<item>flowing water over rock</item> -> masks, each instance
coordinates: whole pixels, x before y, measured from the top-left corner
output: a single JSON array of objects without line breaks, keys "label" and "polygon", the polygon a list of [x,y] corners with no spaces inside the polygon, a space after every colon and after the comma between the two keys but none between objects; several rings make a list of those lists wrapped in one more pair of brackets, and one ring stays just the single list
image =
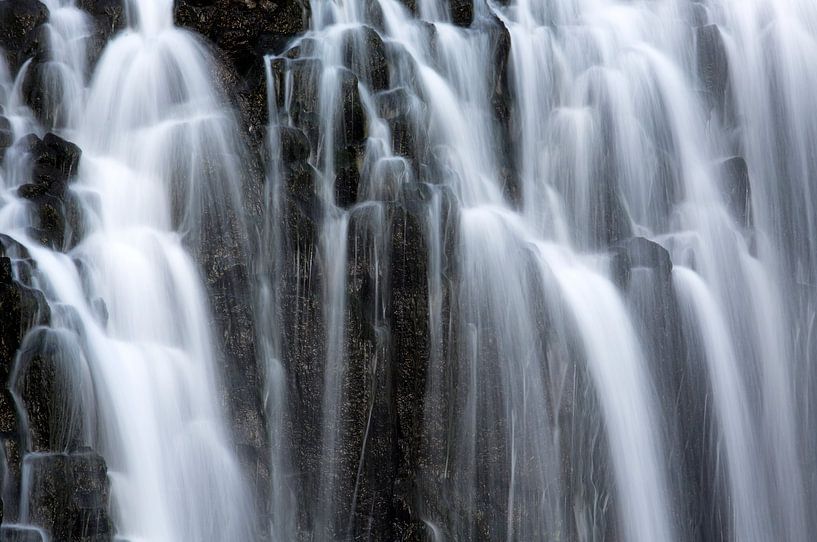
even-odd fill
[{"label": "flowing water over rock", "polygon": [[[28,410],[28,424],[35,423],[31,395],[54,393],[61,399],[54,417],[43,422],[62,425],[28,430],[61,429],[66,435],[23,444],[32,451],[23,459],[19,520],[48,528],[55,539],[67,540],[55,518],[40,518],[36,508],[49,506],[37,492],[53,461],[68,461],[92,446],[107,462],[111,501],[110,513],[120,535],[130,540],[249,540],[255,536],[253,496],[236,458],[219,396],[218,346],[212,332],[210,310],[201,272],[190,254],[206,251],[202,244],[231,235],[231,209],[238,205],[240,169],[233,117],[209,80],[209,55],[193,36],[173,28],[171,2],[136,2],[128,6],[131,25],[110,42],[86,82],[85,47],[90,34],[88,16],[67,2],[49,4],[48,53],[38,82],[55,101],[41,103],[41,119],[61,127],[60,133],[83,149],[52,134],[25,136],[25,129],[43,130],[22,111],[12,121],[15,136],[22,136],[7,153],[2,229],[16,243],[3,245],[26,263],[15,262],[15,277],[42,292],[50,310],[49,328],[35,328],[25,339],[10,379],[15,399]],[[108,502],[101,502],[94,530],[82,534],[92,541],[109,538]],[[54,378],[54,390],[27,388],[21,379],[35,369],[41,379]],[[18,110],[14,88],[5,108],[14,115]],[[34,182],[15,187],[14,175],[31,176]],[[37,59],[21,69],[21,78],[33,72]],[[86,513],[87,503],[80,503],[78,513]],[[79,527],[83,517],[69,520]]]},{"label": "flowing water over rock", "polygon": [[239,0],[0,1],[0,44],[5,48],[0,143],[4,150],[0,199],[1,361],[0,429],[5,459],[1,540],[403,540],[661,540],[807,541],[816,528],[817,482],[813,359],[817,272],[813,178],[817,173],[817,110],[809,93],[817,84],[817,6],[806,0],[509,0],[348,0],[270,3]]}]

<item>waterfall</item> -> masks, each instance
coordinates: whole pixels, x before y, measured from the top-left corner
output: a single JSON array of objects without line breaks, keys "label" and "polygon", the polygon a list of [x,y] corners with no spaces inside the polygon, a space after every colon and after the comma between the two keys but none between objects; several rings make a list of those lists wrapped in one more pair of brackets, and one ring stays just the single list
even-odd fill
[{"label": "waterfall", "polygon": [[[288,239],[313,255],[309,295],[322,299],[309,318],[320,317],[324,348],[310,356],[291,352],[293,380],[310,379],[299,364],[322,366],[319,407],[292,400],[286,419],[314,419],[315,429],[299,431],[287,456],[304,454],[287,467],[299,473],[300,530],[318,538],[403,536],[382,523],[384,514],[409,514],[412,528],[433,540],[509,540],[622,538],[628,540],[734,539],[739,540],[806,540],[808,498],[805,404],[811,386],[809,332],[811,318],[809,158],[814,139],[791,114],[813,112],[802,94],[814,70],[793,68],[813,45],[813,9],[804,3],[532,1],[460,2],[313,2],[310,31],[267,59],[271,130],[303,131],[305,152],[290,159],[292,141],[276,141],[269,151],[280,160],[310,165],[310,183],[284,167],[281,198],[305,198],[315,218],[315,241],[304,244],[301,229],[278,237],[285,263]],[[400,254],[393,232],[416,224],[414,243],[425,258],[408,271],[420,273],[419,295],[427,299],[424,341],[407,346],[422,367],[419,389],[406,394],[421,403],[420,414],[400,412],[402,356],[394,309],[404,293],[388,282]],[[420,423],[417,440],[378,427],[379,423]],[[372,469],[398,480],[409,470],[408,487],[383,488]],[[383,458],[369,448],[417,446],[417,450]],[[360,184],[349,192],[349,168]],[[308,315],[291,313],[295,325]]]},{"label": "waterfall", "polygon": [[449,540],[805,541],[816,527],[815,342],[817,111],[809,92],[817,85],[817,5],[807,0],[285,0],[277,3],[236,0],[0,0],[0,225],[0,439],[2,540],[168,541]]},{"label": "waterfall", "polygon": [[[172,26],[172,2],[134,2],[129,5],[130,26],[110,41],[90,78],[86,80],[84,44],[89,36],[83,13],[70,2],[50,1],[50,62],[46,78],[62,90],[54,112],[62,135],[82,148],[82,157],[64,201],[72,200],[78,230],[44,248],[33,233],[45,226],[28,207],[14,184],[5,184],[2,229],[31,255],[31,285],[43,291],[50,307],[52,339],[63,356],[52,361],[58,371],[85,371],[85,378],[73,378],[75,416],[87,418],[77,423],[86,432],[50,451],[70,453],[83,446],[95,449],[106,459],[111,488],[111,516],[120,536],[133,540],[249,540],[255,538],[254,499],[230,442],[231,429],[222,406],[219,343],[213,332],[211,310],[201,270],[193,259],[217,239],[226,244],[234,234],[229,217],[239,216],[241,172],[235,122],[209,77],[210,55],[195,37]],[[7,151],[21,154],[20,167],[37,160],[42,146],[57,139],[47,134],[41,142]],[[27,510],[35,495],[26,495],[25,476],[19,522],[37,522],[36,514]],[[44,132],[33,119],[24,120],[38,135]],[[16,172],[6,170],[6,179],[15,179]],[[13,94],[5,108],[14,111]]]}]

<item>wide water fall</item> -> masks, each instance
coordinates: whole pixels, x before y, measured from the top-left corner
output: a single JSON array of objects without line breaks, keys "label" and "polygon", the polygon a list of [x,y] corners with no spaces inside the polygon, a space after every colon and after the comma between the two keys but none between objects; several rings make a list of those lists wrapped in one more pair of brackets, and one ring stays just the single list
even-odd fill
[{"label": "wide water fall", "polygon": [[809,541],[817,530],[817,387],[815,323],[817,311],[817,129],[817,3],[807,0],[285,0],[0,0],[0,376],[1,542],[464,541]]}]

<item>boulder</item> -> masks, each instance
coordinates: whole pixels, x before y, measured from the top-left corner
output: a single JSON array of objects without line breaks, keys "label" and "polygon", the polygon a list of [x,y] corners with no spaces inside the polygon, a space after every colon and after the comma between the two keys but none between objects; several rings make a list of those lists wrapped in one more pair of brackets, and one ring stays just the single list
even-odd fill
[{"label": "boulder", "polygon": [[696,28],[696,40],[698,73],[710,106],[722,115],[727,114],[731,103],[730,76],[730,69],[727,51],[720,28],[713,23]]},{"label": "boulder", "polygon": [[5,52],[8,64],[13,74],[17,71],[25,60],[43,52],[46,41],[44,34],[38,31],[39,27],[47,21],[49,16],[49,10],[44,4],[36,0],[7,0],[0,3],[0,46]]},{"label": "boulder", "polygon": [[724,160],[718,164],[718,171],[726,201],[738,224],[745,228],[751,227],[752,223],[751,184],[747,163],[742,157],[736,156]]},{"label": "boulder", "polygon": [[474,19],[474,15],[473,0],[451,0],[449,4],[452,22],[456,25],[462,27],[470,27]]},{"label": "boulder", "polygon": [[629,283],[633,268],[646,268],[654,270],[661,276],[668,280],[672,269],[672,263],[669,252],[659,244],[642,237],[633,237],[621,241],[612,247],[613,251],[613,256],[611,264],[614,278],[618,285],[625,286]]},{"label": "boulder", "polygon": [[27,146],[32,166],[32,182],[18,187],[18,195],[30,201],[37,219],[37,223],[31,235],[45,245],[58,250],[69,249],[77,244],[82,235],[81,207],[79,201],[68,189],[68,185],[76,173],[81,155],[80,149],[75,145],[49,132],[42,140],[32,134],[24,138],[23,144]]},{"label": "boulder", "polygon": [[344,65],[351,70],[370,91],[375,92],[386,89],[389,84],[389,66],[387,60],[386,50],[383,41],[380,36],[371,26],[363,26],[345,30],[341,38]]},{"label": "boulder", "polygon": [[5,156],[5,151],[13,144],[14,140],[13,130],[10,122],[7,117],[0,115],[0,159]]}]

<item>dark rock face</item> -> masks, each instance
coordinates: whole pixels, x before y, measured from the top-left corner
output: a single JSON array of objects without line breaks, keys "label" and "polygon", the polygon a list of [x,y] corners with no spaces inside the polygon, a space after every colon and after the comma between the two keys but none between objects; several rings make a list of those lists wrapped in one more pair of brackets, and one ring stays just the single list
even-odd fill
[{"label": "dark rock face", "polygon": [[282,161],[287,164],[303,163],[307,161],[310,155],[310,143],[306,136],[301,130],[290,127],[277,127],[277,140],[280,145]]},{"label": "dark rock face", "polygon": [[365,115],[361,104],[357,77],[351,72],[342,72],[340,87],[340,99],[338,115],[336,123],[334,158],[335,180],[335,201],[339,206],[348,207],[354,204],[358,199],[358,191],[360,183],[361,166],[365,141]]},{"label": "dark rock face", "polygon": [[[11,371],[14,358],[22,343],[24,336],[31,327],[47,324],[50,317],[50,311],[41,292],[27,287],[14,280],[11,275],[12,259],[3,255],[0,259],[0,308],[4,317],[0,320],[0,376],[3,382],[7,382]],[[2,252],[5,253],[8,249],[4,248]]]},{"label": "dark rock face", "polygon": [[259,45],[263,42],[277,44],[282,50],[289,40],[305,30],[308,13],[308,6],[297,1],[273,3],[248,0],[176,0],[175,5],[175,17],[178,25],[192,29],[206,37],[219,49],[225,52],[227,58],[238,68],[239,72],[244,72],[258,59]]},{"label": "dark rock face", "polygon": [[[31,61],[27,67],[22,81],[21,90],[24,101],[31,109],[41,124],[48,129],[64,127],[66,122],[62,92],[66,85],[66,76],[62,65],[52,60],[47,50],[48,34],[45,27],[38,27],[35,31],[37,49],[36,54],[30,55]],[[116,32],[123,30],[126,25],[126,12],[123,0],[80,0],[76,6],[87,13],[87,23],[90,33],[84,41],[87,55],[85,77],[90,76],[106,44]]]},{"label": "dark rock face", "polygon": [[613,273],[620,285],[629,285],[633,270],[637,268],[645,268],[654,270],[667,280],[672,270],[672,263],[668,251],[660,245],[642,237],[634,237],[621,242],[614,247],[614,254],[612,263]]},{"label": "dark rock face", "polygon": [[47,21],[49,14],[48,7],[36,0],[8,0],[0,4],[0,45],[5,51],[8,64],[14,74],[26,59],[36,56],[44,46],[44,35],[39,30],[40,26]]},{"label": "dark rock face", "polygon": [[[322,293],[326,279],[326,271],[318,253],[320,233],[319,226],[325,211],[316,193],[317,171],[308,163],[302,159],[283,162],[281,168],[282,186],[280,200],[274,208],[280,220],[280,243],[276,260],[281,263],[276,269],[278,303],[282,325],[281,334],[281,346],[287,377],[287,388],[290,392],[286,421],[287,441],[294,451],[292,459],[297,487],[306,488],[299,495],[298,508],[305,511],[304,505],[314,498],[321,466],[321,407],[324,372],[321,362],[326,357],[326,317],[321,306]],[[301,516],[296,519],[300,528],[309,524],[310,518]],[[307,137],[302,133],[296,138],[303,142]]]},{"label": "dark rock face", "polygon": [[491,52],[492,56],[491,102],[493,117],[496,124],[494,148],[499,164],[499,173],[503,181],[503,190],[508,201],[515,205],[519,205],[522,197],[518,179],[512,159],[513,153],[513,143],[511,133],[510,99],[512,94],[509,83],[508,69],[511,44],[510,32],[501,20],[495,17],[488,20],[485,24],[485,30],[491,37],[492,48]]},{"label": "dark rock face", "polygon": [[126,12],[124,0],[79,0],[76,6],[87,12],[92,18],[91,25],[93,33],[89,39],[88,46],[89,66],[93,67],[100,56],[105,45],[115,33],[124,29],[126,25]]},{"label": "dark rock face", "polygon": [[[57,331],[43,327],[30,331],[19,351],[13,377],[10,385],[20,400],[28,434],[28,449],[33,452],[72,451],[82,447],[85,428],[84,410],[92,405],[82,405],[81,381],[82,359],[79,347],[74,342],[73,334],[63,331]],[[90,388],[90,381],[84,384]]]},{"label": "dark rock face", "polygon": [[417,508],[416,497],[419,493],[418,483],[423,465],[425,407],[428,372],[434,347],[429,331],[431,327],[429,309],[428,229],[426,212],[430,203],[427,192],[425,202],[420,194],[405,193],[405,201],[393,206],[390,233],[391,253],[390,268],[391,300],[390,327],[392,331],[392,348],[390,362],[393,368],[395,452],[395,474],[392,498],[393,519],[391,523],[395,540],[411,540],[420,538],[425,529],[416,513]]},{"label": "dark rock face", "polygon": [[282,52],[295,37],[306,30],[309,17],[308,3],[297,0],[278,2],[247,0],[176,0],[174,7],[176,24],[201,34],[214,48],[221,65],[217,69],[217,78],[225,90],[226,94],[234,99],[245,128],[250,135],[248,142],[258,149],[263,143],[263,135],[267,120],[265,69],[263,59],[264,54]]},{"label": "dark rock face", "polygon": [[15,526],[5,525],[0,527],[0,542],[45,542],[42,532],[39,529],[31,527]]},{"label": "dark rock face", "polygon": [[345,32],[342,41],[344,63],[352,72],[356,73],[371,91],[378,91],[387,88],[389,84],[389,68],[384,44],[378,33],[372,27],[364,26],[360,28],[350,29]]},{"label": "dark rock face", "polygon": [[[243,191],[245,210],[250,231],[256,228],[263,204],[263,158],[266,154],[268,106],[266,98],[265,54],[283,51],[294,37],[306,29],[308,18],[308,4],[291,1],[279,3],[249,0],[176,0],[174,10],[177,25],[199,33],[211,47],[215,57],[214,80],[237,109],[248,152],[244,159],[246,166]],[[258,364],[253,313],[254,294],[251,270],[246,263],[251,256],[243,252],[253,245],[244,232],[234,229],[226,234],[214,230],[208,236],[213,240],[202,243],[203,253],[198,255],[207,279],[217,329],[224,342],[224,392],[237,444],[247,472],[255,483],[259,504],[264,510],[270,485],[268,465],[269,453],[263,411],[263,370]],[[308,152],[298,134],[291,132],[278,134],[294,158]],[[293,183],[309,183],[307,170],[296,166],[292,173]],[[305,205],[291,200],[294,206]]]},{"label": "dark rock face", "polygon": [[[0,439],[3,443],[4,483],[5,516],[8,522],[23,522],[35,525],[42,529],[3,526],[0,530],[0,540],[42,540],[42,531],[55,540],[71,540],[87,542],[106,542],[112,540],[114,529],[108,516],[109,494],[106,465],[102,458],[82,445],[81,395],[74,385],[78,358],[71,356],[72,349],[66,341],[56,339],[66,334],[48,329],[51,312],[42,293],[26,286],[14,278],[29,280],[33,264],[24,248],[6,236],[0,236],[0,331],[0,380],[4,384],[0,396]],[[55,179],[62,179],[72,171],[79,159],[79,150],[63,141],[47,136],[40,144],[38,165]],[[20,499],[26,500],[27,517],[20,517]]]},{"label": "dark rock face", "polygon": [[25,457],[24,471],[29,477],[28,520],[50,532],[54,540],[70,540],[80,542],[107,542],[113,539],[113,528],[108,515],[109,485],[105,461],[97,454],[88,449],[69,454],[32,454]]},{"label": "dark rock face", "polygon": [[4,156],[5,152],[13,143],[13,133],[10,121],[4,116],[0,116],[0,160]]},{"label": "dark rock face", "polygon": [[450,7],[452,21],[456,26],[467,27],[471,25],[474,19],[473,6],[473,0],[450,0]]},{"label": "dark rock face", "polygon": [[699,75],[708,99],[710,106],[722,115],[729,115],[731,104],[731,88],[728,55],[720,29],[717,25],[709,24],[696,28],[697,59]]},{"label": "dark rock face", "polygon": [[38,224],[32,234],[45,245],[58,250],[66,250],[76,245],[82,234],[82,226],[78,201],[68,189],[68,185],[76,173],[81,155],[81,151],[75,144],[68,142],[49,132],[42,140],[32,134],[26,137],[22,144],[27,147],[32,165],[32,182],[19,187],[18,194],[31,202]]},{"label": "dark rock face", "polygon": [[739,225],[748,228],[752,225],[751,202],[751,186],[747,162],[741,157],[737,156],[726,159],[718,165],[726,201],[729,206]]},{"label": "dark rock face", "polygon": [[376,97],[379,117],[388,123],[391,136],[391,143],[394,153],[411,161],[415,171],[419,170],[419,160],[425,153],[422,142],[418,140],[417,134],[421,133],[421,128],[425,123],[427,116],[425,104],[405,87],[400,87],[379,93]]}]

